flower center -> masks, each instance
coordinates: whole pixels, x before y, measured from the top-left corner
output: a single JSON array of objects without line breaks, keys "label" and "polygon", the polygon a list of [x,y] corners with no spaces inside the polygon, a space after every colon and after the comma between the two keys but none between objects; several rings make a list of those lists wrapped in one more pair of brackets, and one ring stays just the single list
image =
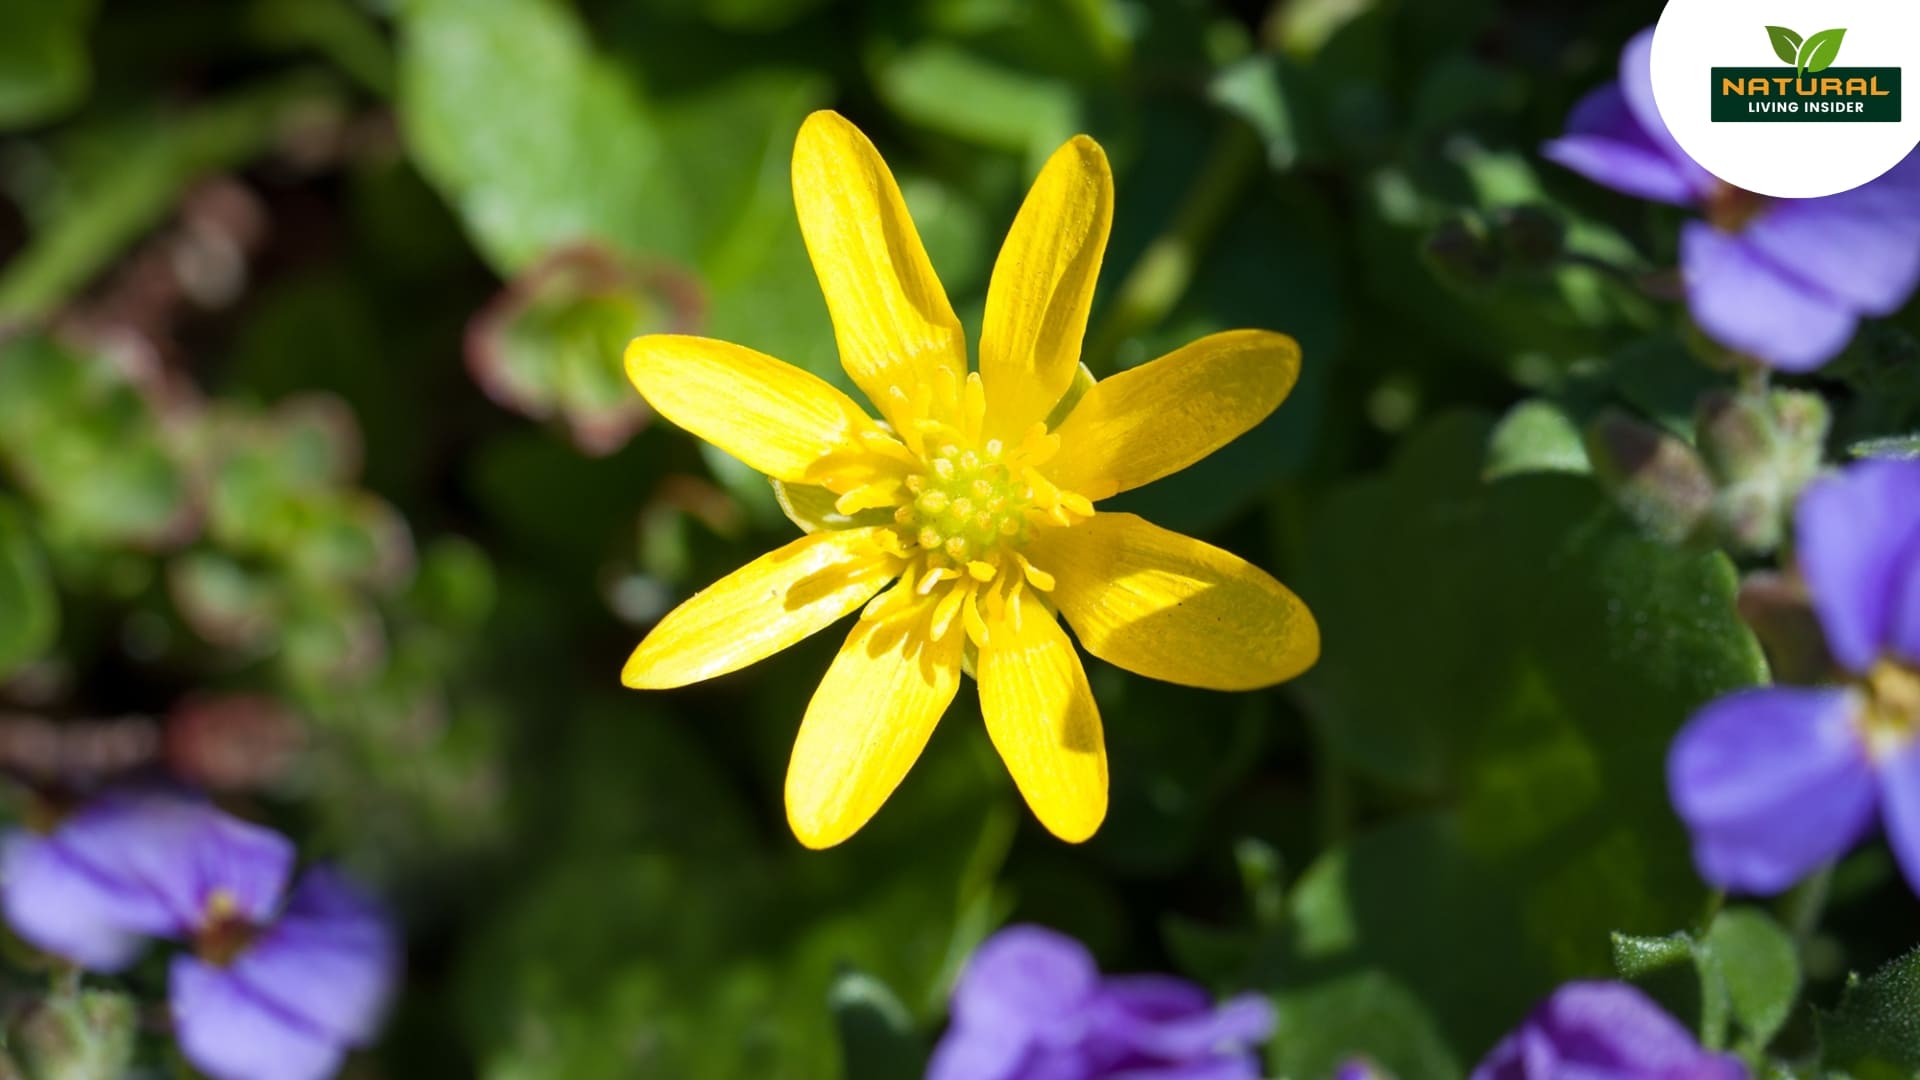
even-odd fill
[{"label": "flower center", "polygon": [[948,445],[938,448],[924,472],[908,476],[903,483],[907,500],[896,508],[894,522],[903,528],[903,538],[927,553],[938,552],[960,566],[997,554],[1002,548],[1021,548],[1032,531],[1028,516],[1036,498],[1033,485],[1004,460],[1004,451],[996,439],[979,451]]},{"label": "flower center", "polygon": [[1723,232],[1736,233],[1741,231],[1768,206],[1770,200],[1765,196],[1723,183],[1718,183],[1707,197],[1704,208],[1705,216],[1709,223]]},{"label": "flower center", "polygon": [[890,509],[892,530],[883,544],[902,564],[900,583],[868,604],[863,619],[929,616],[926,631],[937,641],[960,624],[975,645],[984,644],[992,622],[1007,617],[1018,625],[1025,591],[1051,592],[1055,579],[1022,553],[1037,532],[1049,526],[1067,526],[1094,513],[1089,499],[1056,486],[1039,468],[1059,449],[1059,438],[1037,422],[1018,441],[984,437],[985,395],[976,372],[934,409],[919,401],[914,411],[948,415],[957,419],[921,419],[909,431],[863,435],[864,452],[841,460],[823,473],[821,483],[837,494],[836,511],[847,516]]},{"label": "flower center", "polygon": [[1860,720],[1870,755],[1877,759],[1904,747],[1920,734],[1920,670],[1891,659],[1881,659],[1865,677],[1867,704]]},{"label": "flower center", "polygon": [[249,947],[258,935],[259,929],[242,915],[237,897],[229,889],[217,888],[207,898],[201,924],[194,938],[195,950],[200,958],[216,966],[225,967]]}]

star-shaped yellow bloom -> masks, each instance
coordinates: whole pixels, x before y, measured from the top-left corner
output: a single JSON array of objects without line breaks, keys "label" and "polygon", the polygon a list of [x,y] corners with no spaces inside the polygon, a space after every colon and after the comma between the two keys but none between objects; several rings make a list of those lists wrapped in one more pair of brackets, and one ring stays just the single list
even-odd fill
[{"label": "star-shaped yellow bloom", "polygon": [[868,139],[839,114],[817,111],[800,128],[791,175],[800,224],[833,321],[842,364],[885,421],[816,376],[737,344],[683,335],[638,337],[625,353],[630,379],[657,412],[772,478],[804,536],[731,574],[672,610],[631,654],[622,681],[634,688],[674,687],[735,671],[865,608],[810,701],[793,749],[784,792],[790,825],[801,842],[817,849],[843,842],[875,814],[916,760],[968,672],[976,678],[987,732],[1033,812],[1059,838],[1077,842],[1093,835],[1107,811],[1108,768],[1100,719],[1081,664],[1055,613],[1063,615],[1089,653],[1154,679],[1223,690],[1254,689],[1296,676],[1318,658],[1318,628],[1303,602],[1262,570],[1220,549],[1093,504],[1184,468],[1251,428],[1277,407],[1296,380],[1300,353],[1292,338],[1256,329],[1221,332],[1088,387],[1073,401],[1081,344],[1113,212],[1112,175],[1101,147],[1080,135],[1051,156],[1020,209],[990,277],[977,372],[970,372],[962,329],[926,255],[891,173]]}]

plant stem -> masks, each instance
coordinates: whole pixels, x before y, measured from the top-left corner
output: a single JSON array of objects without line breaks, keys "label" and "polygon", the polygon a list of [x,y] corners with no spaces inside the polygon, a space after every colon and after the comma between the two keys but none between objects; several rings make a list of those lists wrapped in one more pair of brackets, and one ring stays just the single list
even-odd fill
[{"label": "plant stem", "polygon": [[1783,900],[1781,913],[1789,931],[1797,943],[1804,945],[1820,922],[1829,894],[1834,865],[1830,861],[1792,889]]},{"label": "plant stem", "polygon": [[1703,936],[1723,909],[1727,899],[1727,892],[1723,889],[1714,889],[1708,896],[1704,909],[1697,925],[1697,932]]}]

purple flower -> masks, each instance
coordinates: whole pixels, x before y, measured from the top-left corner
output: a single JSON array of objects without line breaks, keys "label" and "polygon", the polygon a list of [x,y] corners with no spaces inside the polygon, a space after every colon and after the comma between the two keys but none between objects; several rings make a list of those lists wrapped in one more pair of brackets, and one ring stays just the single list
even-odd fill
[{"label": "purple flower", "polygon": [[1742,191],[1714,178],[1684,153],[1668,131],[1654,104],[1650,71],[1651,28],[1632,38],[1621,55],[1619,82],[1594,91],[1577,104],[1568,120],[1567,133],[1544,147],[1544,156],[1598,183],[1637,197],[1699,209],[1707,220],[1687,222],[1680,237],[1680,261],[1693,318],[1719,342],[1785,371],[1806,371],[1824,364],[1848,345],[1859,318],[1885,316],[1899,308],[1920,282],[1920,158],[1912,157],[1868,185],[1825,198],[1781,201]]},{"label": "purple flower", "polygon": [[1578,982],[1562,985],[1476,1067],[1469,1080],[1689,1080],[1745,1080],[1749,1074],[1744,1064],[1732,1057],[1705,1051],[1685,1029],[1636,988],[1617,982]]},{"label": "purple flower", "polygon": [[283,837],[184,796],[150,793],[107,797],[77,812],[47,836],[12,833],[0,851],[0,896],[10,922],[28,941],[92,969],[115,970],[134,959],[145,937],[167,937],[193,946],[171,962],[169,994],[179,1043],[188,1060],[214,1080],[318,1080],[335,1072],[348,1048],[367,1044],[375,1033],[397,972],[397,946],[387,920],[371,903],[329,870],[310,869],[287,896],[295,852]]},{"label": "purple flower", "polygon": [[1914,890],[1920,891],[1920,672],[1920,461],[1869,461],[1817,482],[1802,495],[1796,511],[1797,554],[1832,656],[1854,679],[1849,685],[1823,688],[1763,688],[1731,694],[1701,709],[1677,738],[1669,758],[1669,784],[1677,811],[1692,833],[1696,861],[1705,879],[1730,890],[1775,894],[1858,843],[1878,819],[1883,821],[1897,859]]},{"label": "purple flower", "polygon": [[1085,948],[1072,939],[1039,927],[1017,926],[1001,930],[975,952],[952,997],[952,1025],[935,1052],[927,1080],[1255,1080],[1261,1075],[1255,1048],[1270,1038],[1275,1020],[1270,1004],[1250,994],[1217,1006],[1199,986],[1173,977],[1151,975],[1102,978]]},{"label": "purple flower", "polygon": [[213,913],[200,926],[198,955],[176,955],[170,969],[170,996],[179,1044],[195,1067],[219,1080],[314,1080],[336,1072],[347,1048],[369,1044],[378,1028],[395,975],[396,951],[388,925],[379,911],[333,873],[319,868],[306,872],[278,917],[262,925]]}]

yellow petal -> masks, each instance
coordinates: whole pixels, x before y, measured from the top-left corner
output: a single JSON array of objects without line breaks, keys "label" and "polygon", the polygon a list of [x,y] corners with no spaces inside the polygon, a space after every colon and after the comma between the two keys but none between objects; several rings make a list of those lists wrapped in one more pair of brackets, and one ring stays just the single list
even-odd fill
[{"label": "yellow petal", "polygon": [[1034,815],[1058,838],[1076,844],[1094,835],[1107,810],[1108,768],[1100,717],[1081,663],[1068,637],[1053,617],[1035,608],[1016,630],[1009,620],[991,624],[988,644],[979,651],[977,670],[982,711],[989,736]]},{"label": "yellow petal", "polygon": [[1293,593],[1251,563],[1213,546],[1161,528],[1131,514],[1099,513],[1070,527],[1048,530],[1036,537],[1028,556],[1057,579],[1051,597],[1090,653],[1127,670],[1174,683],[1221,690],[1253,689],[1292,678],[1312,666],[1319,654],[1319,631],[1311,613]]},{"label": "yellow petal", "polygon": [[699,592],[668,614],[637,647],[623,669],[622,682],[632,688],[655,689],[684,685],[734,671],[790,646],[862,606],[899,572],[900,560],[884,553],[875,541],[883,527],[808,534],[758,559]]},{"label": "yellow petal", "polygon": [[808,706],[790,758],[785,791],[788,820],[795,835],[806,847],[821,849],[841,843],[866,823],[887,799],[914,763],[956,692],[960,676],[963,633],[949,633],[939,642],[930,641],[926,633],[925,606],[902,618],[859,621],[828,670]]},{"label": "yellow petal", "polygon": [[1258,424],[1286,397],[1297,379],[1301,352],[1291,337],[1263,330],[1233,330],[1210,335],[1155,360],[1102,380],[1088,391],[1058,429],[1062,449],[1042,470],[1061,487],[1098,500],[1163,477],[1191,465]]},{"label": "yellow petal", "polygon": [[800,226],[833,322],[842,363],[849,374],[898,431],[908,431],[922,413],[907,404],[914,392],[936,393],[950,410],[967,370],[963,331],[920,241],[893,176],[869,140],[846,119],[828,110],[810,114],[797,135],[792,162],[792,184]]},{"label": "yellow petal", "polygon": [[1075,378],[1085,329],[1113,213],[1113,181],[1107,158],[1097,143],[1082,134],[1067,142],[1052,155],[1027,195],[996,260],[989,285],[980,346],[980,365],[988,396],[990,431],[1004,438],[1016,437],[1047,415]]},{"label": "yellow petal", "polygon": [[810,469],[830,454],[859,453],[859,434],[877,426],[850,397],[812,374],[748,348],[712,339],[679,335],[648,335],[632,340],[625,351],[628,377],[651,406],[667,419],[734,456],[761,473],[787,481],[806,481]]}]

